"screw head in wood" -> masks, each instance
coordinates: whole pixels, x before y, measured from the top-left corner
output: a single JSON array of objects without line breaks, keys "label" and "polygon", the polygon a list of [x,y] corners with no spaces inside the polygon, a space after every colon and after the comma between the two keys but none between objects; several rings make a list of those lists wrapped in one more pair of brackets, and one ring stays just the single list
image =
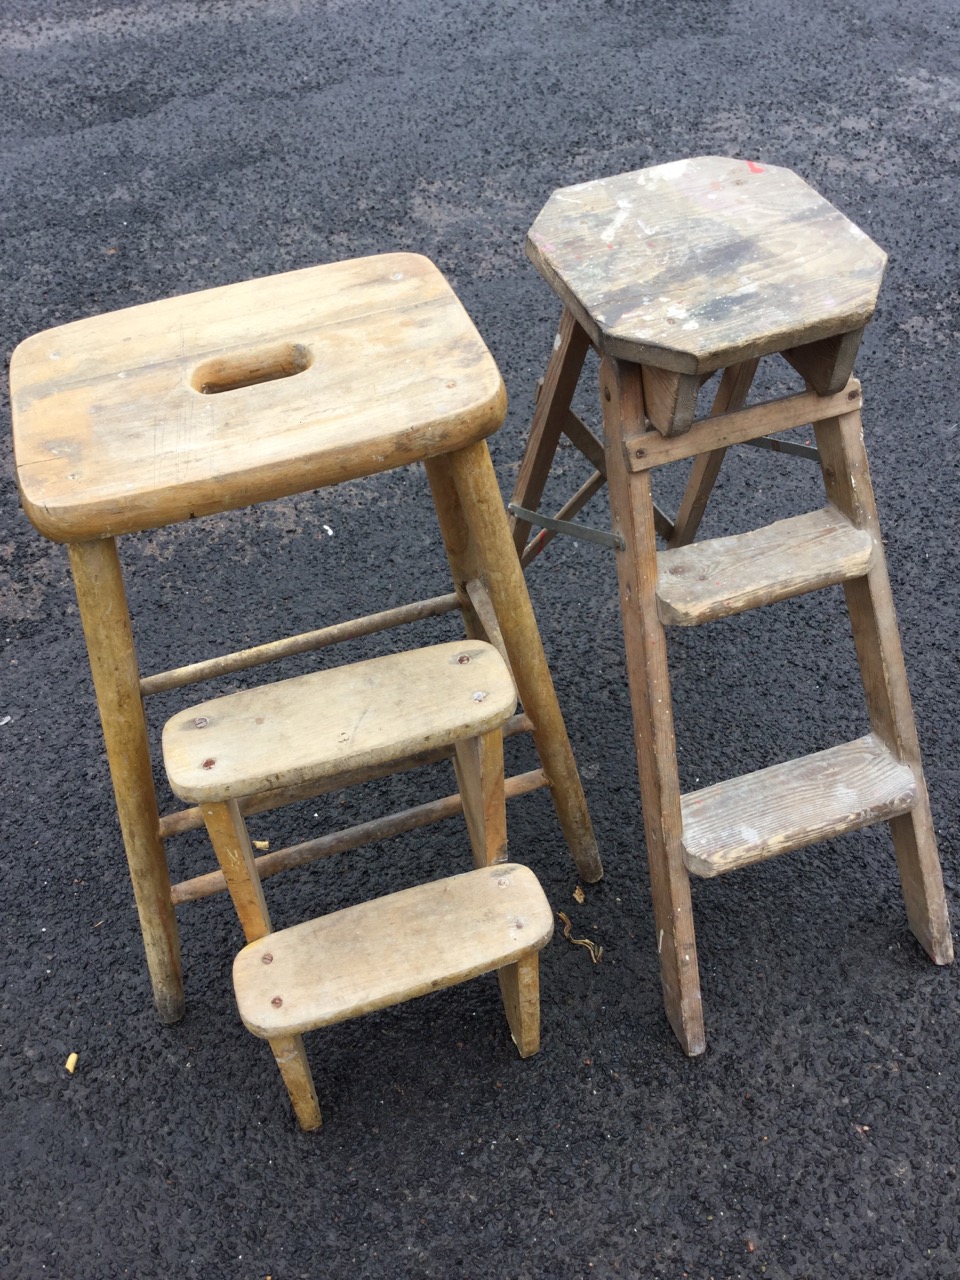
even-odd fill
[{"label": "screw head in wood", "polygon": [[196,728],[201,729],[205,727],[209,724],[209,719],[204,716],[194,718],[194,724]]},{"label": "screw head in wood", "polygon": [[215,758],[209,758],[204,760],[202,765],[203,769],[207,770],[211,769],[215,766],[216,762]]},{"label": "screw head in wood", "polygon": [[262,963],[267,964],[273,963],[274,956],[270,953],[265,953],[262,957]]},{"label": "screw head in wood", "polygon": [[463,665],[467,664],[472,660],[468,654],[462,654],[457,657],[457,662],[459,665]]},{"label": "screw head in wood", "polygon": [[283,1003],[282,997],[278,996],[274,996],[271,1001],[271,1005],[276,1008],[280,1008]]}]

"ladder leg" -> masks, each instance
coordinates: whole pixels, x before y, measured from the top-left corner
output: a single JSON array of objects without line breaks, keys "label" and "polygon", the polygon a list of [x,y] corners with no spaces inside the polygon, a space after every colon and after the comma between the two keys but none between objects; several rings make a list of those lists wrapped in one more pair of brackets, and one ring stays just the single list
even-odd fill
[{"label": "ladder leg", "polygon": [[505,805],[503,739],[501,731],[497,730],[454,743],[454,764],[475,866],[480,867],[507,860],[507,839]]},{"label": "ladder leg", "polygon": [[[560,824],[581,878],[591,884],[602,878],[602,866],[584,794],[519,561],[514,553],[502,500],[485,440],[461,450],[424,461],[457,593],[470,604],[466,584],[475,578],[482,582],[493,606],[522,704],[533,725],[534,742],[548,781]],[[472,606],[465,617],[479,624]]]},{"label": "ladder leg", "polygon": [[845,593],[861,671],[872,731],[897,758],[912,766],[920,797],[914,810],[890,821],[908,919],[914,935],[936,964],[949,964],[953,958],[953,947],[940,863],[925,784],[908,683],[862,433],[860,413],[855,412],[817,424],[815,429],[828,498],[847,518],[873,535],[875,550],[868,574],[845,584]]},{"label": "ladder leg", "polygon": [[296,1035],[270,1038],[269,1043],[279,1068],[301,1129],[309,1131],[318,1129],[323,1122],[313,1080],[307,1059],[302,1037]]},{"label": "ladder leg", "polygon": [[[718,477],[726,452],[724,448],[710,451],[694,458],[690,474],[668,543],[671,548],[687,545],[694,540],[703,516],[710,495]],[[711,417],[738,410],[745,404],[759,363],[759,359],[753,359],[725,368],[711,411]]]},{"label": "ladder leg", "polygon": [[[569,311],[565,308],[535,410],[528,440],[520,466],[512,498],[513,502],[528,509],[537,510],[560,437],[563,422],[577,385],[589,343],[588,337]],[[513,538],[518,556],[523,553],[530,528],[529,522],[511,516]]]},{"label": "ladder leg", "polygon": [[540,1049],[539,970],[539,955],[535,952],[510,965],[506,966],[497,971],[504,1008],[513,1039],[522,1058],[533,1057]]},{"label": "ladder leg", "polygon": [[657,611],[656,590],[657,576],[656,539],[649,471],[628,475],[622,456],[622,440],[642,430],[643,406],[640,367],[604,359],[601,366],[601,388],[608,453],[608,480],[614,529],[624,540],[625,548],[617,553],[620,595],[658,950],[667,1017],[685,1052],[691,1056],[704,1052],[705,1039],[689,878],[682,861],[680,795],[665,636]]}]

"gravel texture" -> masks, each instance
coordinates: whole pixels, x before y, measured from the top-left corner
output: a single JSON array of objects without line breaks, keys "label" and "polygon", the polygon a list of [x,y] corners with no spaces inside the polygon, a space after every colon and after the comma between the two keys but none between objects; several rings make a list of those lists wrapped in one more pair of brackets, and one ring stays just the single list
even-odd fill
[{"label": "gravel texture", "polygon": [[[536,869],[554,906],[605,949],[600,965],[558,936],[542,958],[544,1051],[526,1063],[514,1054],[492,977],[308,1038],[326,1124],[311,1137],[296,1131],[269,1052],[238,1023],[228,977],[239,931],[222,897],[180,911],[189,1012],[171,1029],[154,1018],[65,551],[37,536],[17,507],[3,386],[0,564],[4,826],[0,1072],[0,1274],[7,1280],[394,1278],[898,1279],[959,1277],[960,973],[929,965],[907,930],[887,831],[875,828],[693,889],[710,1048],[698,1061],[683,1058],[662,1015],[612,557],[595,546],[558,541],[528,576],[600,840],[607,876],[577,904],[575,874],[544,793],[512,803],[511,853]],[[959,914],[957,398],[960,15],[954,0],[752,0],[450,0],[210,1],[3,0],[0,4],[0,350],[45,327],[161,296],[391,248],[423,251],[446,271],[500,362],[512,402],[493,451],[502,487],[510,490],[559,307],[521,253],[524,232],[554,187],[689,155],[723,153],[792,166],[890,251],[889,272],[860,356],[867,434],[951,903]],[[423,475],[414,469],[126,540],[123,547],[143,669],[150,671],[448,589]],[[859,735],[866,720],[841,596],[831,591],[671,638],[682,782],[689,788]],[[270,903],[280,924],[467,866],[463,825],[455,822],[271,881]],[[800,460],[733,450],[704,529],[735,533],[816,502],[816,473]],[[450,777],[434,771],[254,821],[254,835],[274,843],[450,790]],[[202,839],[172,846],[174,875],[210,867]],[[392,636],[397,644],[456,634],[449,620]],[[579,457],[565,451],[554,481],[557,493],[580,478]],[[153,732],[182,701],[172,694],[150,703]],[[683,475],[660,476],[664,503],[675,503]],[[603,496],[585,514],[597,526],[608,519]],[[528,744],[510,754],[529,768]]]}]

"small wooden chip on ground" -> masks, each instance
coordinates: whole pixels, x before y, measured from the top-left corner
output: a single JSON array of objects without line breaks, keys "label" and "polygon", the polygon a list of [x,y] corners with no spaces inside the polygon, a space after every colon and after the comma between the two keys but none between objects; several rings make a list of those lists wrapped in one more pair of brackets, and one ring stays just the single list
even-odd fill
[{"label": "small wooden chip on ground", "polygon": [[587,948],[594,964],[600,963],[603,953],[603,948],[591,940],[583,938],[575,938],[571,936],[572,924],[565,912],[558,912],[558,918],[564,924],[563,937],[573,944]]},{"label": "small wooden chip on ground", "polygon": [[78,1061],[78,1054],[75,1052],[71,1052],[67,1058],[64,1065],[67,1072],[73,1075]]},{"label": "small wooden chip on ground", "polygon": [[585,900],[585,893],[581,885],[578,884],[573,891],[572,895],[574,899],[578,904],[582,905]]}]

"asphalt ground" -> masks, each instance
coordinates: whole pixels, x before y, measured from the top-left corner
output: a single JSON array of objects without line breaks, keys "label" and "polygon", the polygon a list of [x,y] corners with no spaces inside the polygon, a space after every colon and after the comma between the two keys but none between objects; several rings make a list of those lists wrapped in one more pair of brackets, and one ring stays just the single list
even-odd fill
[{"label": "asphalt ground", "polygon": [[[604,949],[600,965],[558,935],[542,958],[543,1052],[525,1063],[512,1050],[492,977],[308,1038],[326,1125],[310,1137],[295,1129],[270,1053],[239,1024],[228,979],[239,933],[225,897],[180,910],[189,1011],[177,1027],[160,1026],[152,1007],[65,550],[41,539],[18,508],[3,399],[0,736],[3,780],[0,1274],[7,1280],[190,1277],[709,1278],[957,1277],[960,972],[931,966],[908,933],[887,830],[873,828],[693,889],[710,1048],[696,1061],[683,1057],[662,1015],[612,557],[598,546],[557,541],[528,580],[599,835],[607,875],[577,904],[575,875],[545,792],[511,803],[511,853],[535,868],[554,906]],[[89,0],[0,3],[0,350],[45,327],[154,298],[345,257],[397,249],[423,251],[447,273],[502,367],[512,406],[492,449],[504,493],[511,489],[559,305],[522,255],[523,234],[554,187],[690,155],[720,153],[793,167],[890,251],[889,273],[859,358],[867,435],[950,899],[959,918],[957,397],[960,12],[953,0],[556,2],[286,1],[101,5]],[[423,475],[416,468],[124,541],[123,552],[143,669],[150,671],[449,589]],[[688,789],[864,733],[862,695],[840,594],[830,591],[670,638],[682,780]],[[270,881],[271,909],[281,925],[468,865],[459,820]],[[820,486],[808,463],[742,449],[730,453],[704,532],[736,532],[812,506]],[[279,843],[450,790],[449,775],[434,770],[255,821],[254,836]],[[211,856],[198,836],[171,847],[174,875],[210,868]],[[451,621],[396,633],[379,647],[455,635]],[[579,479],[578,456],[563,452],[555,493]],[[172,694],[150,704],[152,731],[182,702]],[[683,470],[660,477],[664,504],[676,503]],[[602,495],[584,515],[599,527],[608,519]]]}]

